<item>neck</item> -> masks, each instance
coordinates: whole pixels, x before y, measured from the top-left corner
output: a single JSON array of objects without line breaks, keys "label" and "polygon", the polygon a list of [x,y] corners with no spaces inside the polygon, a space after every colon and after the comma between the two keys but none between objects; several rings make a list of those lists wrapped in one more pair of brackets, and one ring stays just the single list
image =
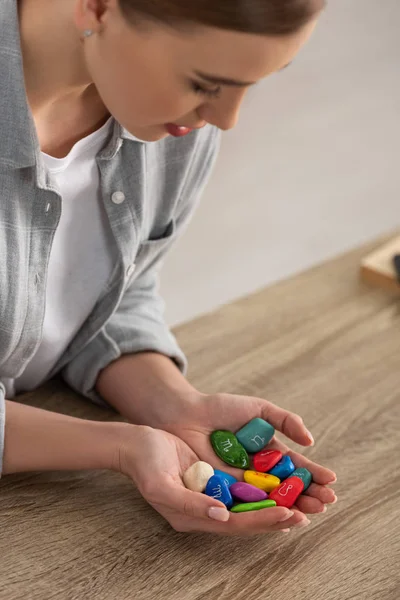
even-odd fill
[{"label": "neck", "polygon": [[[30,105],[33,112],[42,112],[51,107],[79,103],[93,96],[96,92],[85,65],[83,47],[78,30],[73,21],[73,2],[69,0],[64,0],[60,2],[52,0],[19,0],[19,15],[21,42],[26,90]],[[46,20],[41,16],[46,14]]]}]

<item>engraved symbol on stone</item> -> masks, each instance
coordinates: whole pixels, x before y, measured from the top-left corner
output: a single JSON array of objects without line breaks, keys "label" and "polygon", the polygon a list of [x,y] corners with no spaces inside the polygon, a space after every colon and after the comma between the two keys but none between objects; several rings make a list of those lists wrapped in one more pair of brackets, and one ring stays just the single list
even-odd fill
[{"label": "engraved symbol on stone", "polygon": [[229,439],[224,441],[221,444],[222,447],[223,445],[223,450],[224,452],[228,452],[233,445],[231,441]]},{"label": "engraved symbol on stone", "polygon": [[[292,484],[288,484],[286,488],[285,488],[281,488],[279,491],[279,494],[284,497],[287,496],[287,495],[291,489],[293,489],[294,486]],[[285,489],[285,494],[284,492],[283,494],[284,490]]]},{"label": "engraved symbol on stone", "polygon": [[[262,445],[261,446],[263,447],[265,444],[265,438],[263,438],[258,435],[257,435],[253,438],[251,438],[251,442],[252,441],[258,446]],[[257,440],[256,442],[256,438],[259,438],[257,439],[261,440],[261,445]]]}]

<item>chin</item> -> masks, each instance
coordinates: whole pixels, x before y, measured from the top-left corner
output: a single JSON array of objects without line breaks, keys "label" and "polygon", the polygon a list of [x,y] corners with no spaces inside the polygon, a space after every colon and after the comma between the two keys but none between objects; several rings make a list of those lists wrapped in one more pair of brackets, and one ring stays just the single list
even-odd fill
[{"label": "chin", "polygon": [[[148,138],[147,141],[158,141],[167,137],[171,137],[170,136],[168,132],[163,132],[165,133],[155,133],[152,135],[145,136]],[[139,135],[138,137],[140,137]]]},{"label": "chin", "polygon": [[151,127],[145,128],[136,131],[132,130],[130,133],[139,139],[148,142],[153,142],[158,141],[167,137],[169,137],[170,134],[166,131],[164,126],[155,126]]}]

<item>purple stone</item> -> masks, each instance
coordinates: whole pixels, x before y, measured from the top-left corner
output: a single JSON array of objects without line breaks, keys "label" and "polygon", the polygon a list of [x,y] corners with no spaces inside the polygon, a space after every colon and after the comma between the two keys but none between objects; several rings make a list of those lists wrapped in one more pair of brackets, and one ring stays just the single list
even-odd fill
[{"label": "purple stone", "polygon": [[229,489],[232,495],[237,499],[243,502],[255,502],[267,499],[268,497],[267,493],[260,489],[250,484],[242,482],[238,482],[231,485]]}]

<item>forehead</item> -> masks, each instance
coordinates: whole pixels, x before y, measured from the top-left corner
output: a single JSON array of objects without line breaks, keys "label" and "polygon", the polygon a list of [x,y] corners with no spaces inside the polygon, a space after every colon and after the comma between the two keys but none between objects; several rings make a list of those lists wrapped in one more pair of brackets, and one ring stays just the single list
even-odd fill
[{"label": "forehead", "polygon": [[256,81],[271,73],[283,68],[290,63],[309,38],[315,26],[314,21],[295,34],[280,36],[257,35],[208,27],[199,27],[186,34],[171,35],[172,43],[178,56],[178,60],[187,68],[207,73],[220,75],[247,81]]}]

